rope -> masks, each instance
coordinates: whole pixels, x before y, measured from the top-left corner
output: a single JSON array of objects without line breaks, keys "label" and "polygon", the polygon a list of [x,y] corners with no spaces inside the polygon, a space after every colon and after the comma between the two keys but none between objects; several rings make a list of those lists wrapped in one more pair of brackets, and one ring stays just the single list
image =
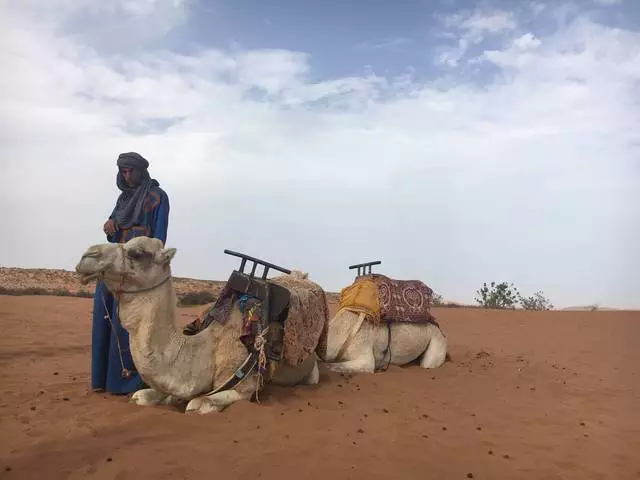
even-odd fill
[{"label": "rope", "polygon": [[265,351],[265,347],[267,343],[266,336],[269,330],[269,325],[256,335],[254,342],[254,348],[258,353],[258,367],[257,374],[256,397],[256,401],[259,405],[259,393],[260,389],[264,386],[264,380],[262,372],[266,370],[267,360]]},{"label": "rope", "polygon": [[112,320],[107,307],[105,296],[103,290],[101,293],[101,297],[105,310],[105,314],[104,319],[108,320],[114,333],[120,361],[121,365],[121,378],[130,378],[135,371],[127,369],[124,365],[123,355],[119,337],[118,332]]},{"label": "rope", "polygon": [[386,357],[388,351],[389,357],[389,359],[385,367],[381,369],[384,373],[388,369],[391,363],[392,358],[391,347],[391,321],[387,322],[388,332],[388,339],[387,346],[384,352],[383,357],[383,362]]},{"label": "rope", "polygon": [[[171,274],[170,274],[158,283],[149,287],[137,290],[125,290],[123,289],[126,276],[125,271],[125,254],[123,244],[119,243],[120,253],[122,261],[122,272],[120,276],[120,282],[114,294],[116,301],[115,314],[119,317],[119,304],[122,294],[131,294],[147,292],[152,290],[164,284],[171,278]],[[114,333],[121,365],[121,377],[129,379],[136,370],[128,370],[124,365],[123,355],[118,332],[110,315],[107,306],[103,290],[101,293],[101,297],[105,311],[104,319],[108,320]]]}]

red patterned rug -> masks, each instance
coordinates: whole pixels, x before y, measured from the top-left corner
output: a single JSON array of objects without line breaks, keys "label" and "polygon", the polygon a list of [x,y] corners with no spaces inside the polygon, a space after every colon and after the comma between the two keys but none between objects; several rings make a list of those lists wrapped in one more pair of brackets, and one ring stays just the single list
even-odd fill
[{"label": "red patterned rug", "polygon": [[366,276],[374,281],[378,286],[378,291],[381,313],[381,320],[388,322],[429,323],[434,323],[435,319],[430,312],[433,296],[433,290],[423,282],[418,280],[395,280],[380,274],[372,274]]}]

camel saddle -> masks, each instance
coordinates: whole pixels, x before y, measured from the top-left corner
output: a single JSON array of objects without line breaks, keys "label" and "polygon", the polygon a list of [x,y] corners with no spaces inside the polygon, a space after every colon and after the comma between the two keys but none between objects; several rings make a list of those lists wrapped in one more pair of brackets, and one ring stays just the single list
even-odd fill
[{"label": "camel saddle", "polygon": [[[266,279],[258,278],[248,274],[234,270],[228,280],[215,303],[202,315],[184,327],[183,331],[184,335],[194,335],[204,330],[214,322],[225,323],[235,300],[241,300],[244,320],[243,334],[241,339],[248,349],[253,349],[253,341],[257,332],[269,326],[265,351],[268,359],[278,362],[282,359],[284,330],[290,299],[290,294],[289,290]],[[245,305],[260,307],[259,315],[249,316],[249,309]]]},{"label": "camel saddle", "polygon": [[432,303],[433,291],[428,285],[418,280],[398,280],[379,274],[370,273],[356,277],[353,284],[341,290],[339,308],[365,314],[375,323],[383,322],[390,323],[398,322],[419,324],[436,323],[435,318],[430,311]]}]

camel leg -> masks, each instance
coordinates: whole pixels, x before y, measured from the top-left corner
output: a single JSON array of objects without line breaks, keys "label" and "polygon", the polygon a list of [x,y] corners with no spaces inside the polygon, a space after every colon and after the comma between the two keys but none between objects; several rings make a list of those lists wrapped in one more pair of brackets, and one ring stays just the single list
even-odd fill
[{"label": "camel leg", "polygon": [[186,408],[185,413],[207,414],[213,412],[220,412],[230,405],[241,400],[250,400],[252,394],[244,394],[240,393],[235,390],[227,390],[207,396],[196,397],[189,402]]},{"label": "camel leg", "polygon": [[362,355],[355,359],[342,362],[329,363],[325,364],[328,369],[335,372],[346,373],[374,373],[375,369],[375,361],[373,353],[371,351]]},{"label": "camel leg", "polygon": [[151,388],[139,390],[133,393],[129,400],[129,402],[142,406],[167,405],[173,405],[181,402],[179,399],[173,396],[165,394]]},{"label": "camel leg", "polygon": [[314,365],[311,371],[307,376],[303,379],[302,384],[310,385],[314,385],[319,383],[320,374],[317,360],[314,359]]},{"label": "camel leg", "polygon": [[447,340],[438,327],[433,326],[431,327],[432,333],[431,338],[426,350],[424,353],[420,363],[421,367],[427,369],[440,367],[445,362],[447,351]]}]

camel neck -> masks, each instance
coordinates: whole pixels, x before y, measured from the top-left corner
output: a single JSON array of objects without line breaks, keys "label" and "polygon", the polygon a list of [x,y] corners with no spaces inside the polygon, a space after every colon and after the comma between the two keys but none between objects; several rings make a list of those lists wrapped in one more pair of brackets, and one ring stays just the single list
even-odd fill
[{"label": "camel neck", "polygon": [[130,337],[135,338],[138,345],[156,345],[161,351],[180,336],[175,325],[177,300],[171,278],[167,282],[149,291],[133,294],[125,294],[121,300],[120,307],[120,319],[124,327],[129,331]]},{"label": "camel neck", "polygon": [[121,306],[121,318],[130,326],[126,327],[129,332],[131,353],[137,370],[150,387],[185,398],[210,387],[212,366],[211,339],[209,335],[186,336],[176,328],[177,302],[172,281],[171,280],[151,291],[138,294]]}]

